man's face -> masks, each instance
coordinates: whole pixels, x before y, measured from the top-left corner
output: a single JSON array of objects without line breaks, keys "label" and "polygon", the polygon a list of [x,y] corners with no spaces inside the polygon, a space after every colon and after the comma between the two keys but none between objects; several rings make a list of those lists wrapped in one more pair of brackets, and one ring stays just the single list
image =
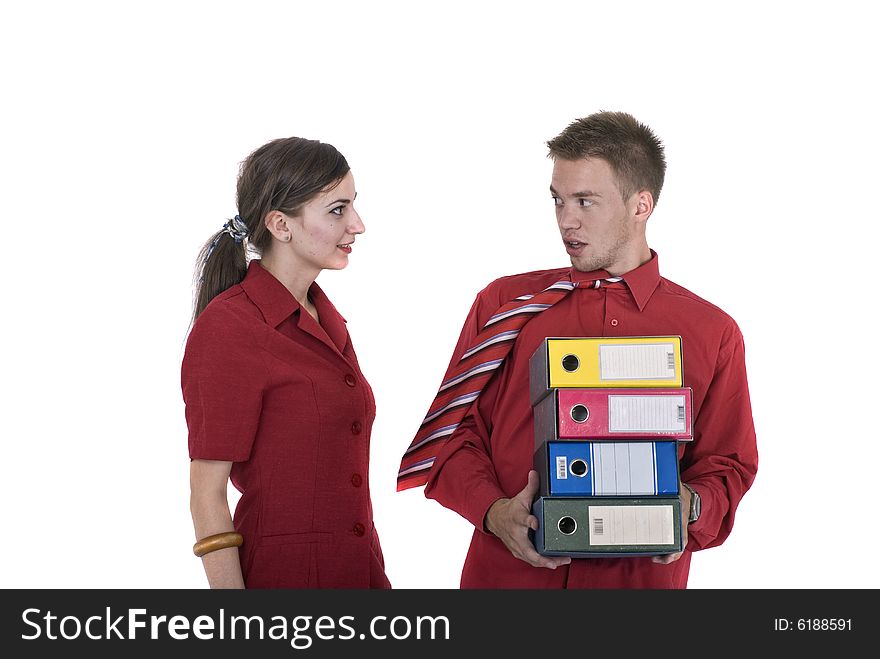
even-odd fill
[{"label": "man's face", "polygon": [[635,193],[629,200],[622,199],[613,171],[605,160],[597,158],[575,160],[555,160],[550,190],[553,197],[559,230],[572,264],[577,270],[587,272],[601,268],[612,274],[621,274],[631,269],[633,257],[639,250],[639,234],[636,230],[637,223],[634,218],[637,202]]}]

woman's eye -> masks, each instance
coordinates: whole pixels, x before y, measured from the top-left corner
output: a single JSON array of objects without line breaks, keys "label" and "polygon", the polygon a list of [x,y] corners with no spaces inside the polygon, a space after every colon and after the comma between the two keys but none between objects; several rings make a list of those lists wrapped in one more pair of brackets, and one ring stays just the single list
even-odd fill
[{"label": "woman's eye", "polygon": [[343,215],[345,206],[340,206],[333,208],[330,212],[338,216],[342,216]]}]

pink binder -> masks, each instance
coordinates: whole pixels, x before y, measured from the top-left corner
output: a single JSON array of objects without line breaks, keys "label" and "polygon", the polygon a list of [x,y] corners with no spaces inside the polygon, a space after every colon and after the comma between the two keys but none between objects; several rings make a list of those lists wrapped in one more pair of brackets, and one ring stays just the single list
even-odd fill
[{"label": "pink binder", "polygon": [[534,407],[536,447],[543,442],[556,440],[671,439],[686,441],[693,440],[692,391],[689,387],[677,388],[651,389],[622,388],[618,389],[556,389]]}]

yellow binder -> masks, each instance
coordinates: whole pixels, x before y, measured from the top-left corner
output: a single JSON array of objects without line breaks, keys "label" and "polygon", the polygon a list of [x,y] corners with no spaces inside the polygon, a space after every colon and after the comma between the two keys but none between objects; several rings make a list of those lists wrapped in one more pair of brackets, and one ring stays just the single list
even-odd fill
[{"label": "yellow binder", "polygon": [[530,383],[532,406],[542,399],[551,389],[560,388],[647,387],[681,387],[683,382],[681,336],[653,336],[649,337],[628,337],[546,338],[530,358]]}]

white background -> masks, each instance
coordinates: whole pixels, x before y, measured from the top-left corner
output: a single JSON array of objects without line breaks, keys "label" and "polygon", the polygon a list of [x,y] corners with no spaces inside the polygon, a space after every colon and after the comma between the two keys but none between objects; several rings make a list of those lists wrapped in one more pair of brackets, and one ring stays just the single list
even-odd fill
[{"label": "white background", "polygon": [[487,2],[294,2],[6,3],[0,16],[2,234],[7,265],[3,290],[2,429],[3,498],[0,587],[205,587],[188,510],[188,459],[178,372],[190,316],[193,264],[201,244],[234,212],[237,165],[251,150],[273,138],[295,135],[331,142],[347,156],[356,178],[359,211],[367,226],[345,271],[323,273],[318,280],[344,316],[378,401],[371,469],[375,513],[391,580],[399,588],[456,588],[471,529],[461,518],[415,491],[394,492],[397,465],[436,389],[474,294],[497,275],[566,265],[547,190],[551,167],[543,144],[574,119],[602,109],[628,111],[652,127],[666,144],[669,176],[647,233],[664,275],[727,310],[743,329],[760,457],[758,478],[740,506],[733,534],[723,546],[693,556],[690,585],[695,588],[880,588],[875,552],[878,535],[878,344],[876,306],[878,104],[875,24],[865,2]]}]

